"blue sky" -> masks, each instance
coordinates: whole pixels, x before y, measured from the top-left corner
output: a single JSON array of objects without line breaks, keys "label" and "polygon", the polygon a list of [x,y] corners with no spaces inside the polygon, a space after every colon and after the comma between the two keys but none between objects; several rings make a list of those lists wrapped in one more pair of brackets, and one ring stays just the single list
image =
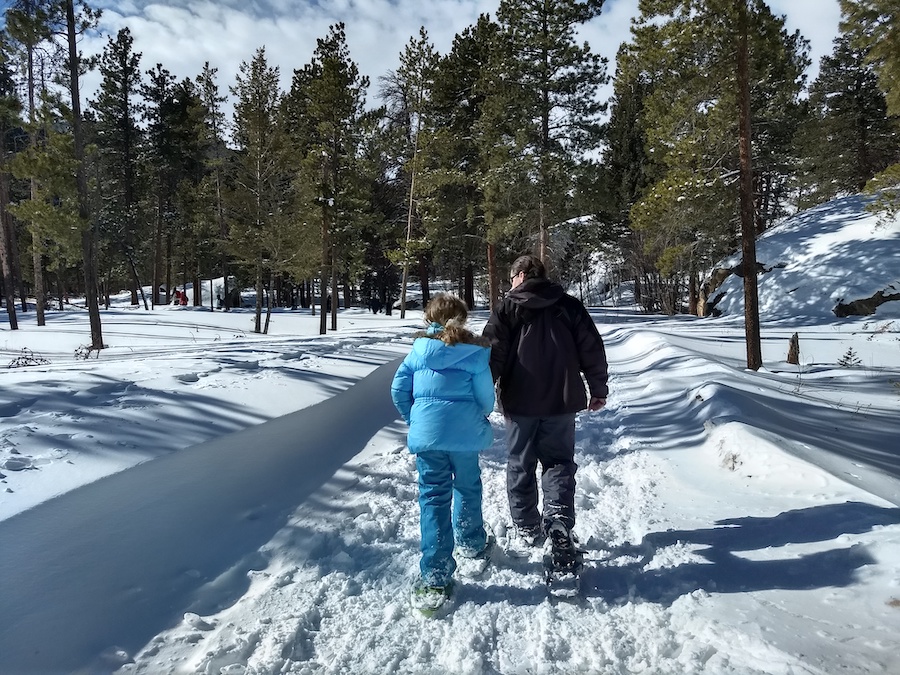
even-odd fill
[{"label": "blue sky", "polygon": [[[90,4],[104,9],[101,25],[102,36],[83,40],[82,49],[89,54],[101,51],[108,38],[127,25],[134,35],[134,49],[142,54],[142,66],[145,71],[160,63],[179,78],[197,76],[206,61],[218,69],[220,90],[226,94],[242,62],[250,59],[258,47],[265,45],[270,64],[280,67],[283,86],[288,87],[293,70],[310,61],[317,39],[326,35],[329,25],[344,21],[351,55],[372,83],[369,92],[370,103],[376,97],[378,77],[397,67],[400,52],[423,25],[440,53],[448,52],[455,34],[474,23],[482,12],[494,16],[500,0],[98,0]],[[811,42],[812,80],[820,57],[830,53],[833,38],[837,35],[840,16],[838,0],[768,0],[774,13],[786,15],[788,30],[798,30]],[[601,16],[584,28],[583,35],[596,52],[609,58],[611,75],[616,50],[629,36],[630,20],[637,15],[638,0],[606,0]],[[98,77],[95,72],[85,79],[85,93],[97,87]]]}]

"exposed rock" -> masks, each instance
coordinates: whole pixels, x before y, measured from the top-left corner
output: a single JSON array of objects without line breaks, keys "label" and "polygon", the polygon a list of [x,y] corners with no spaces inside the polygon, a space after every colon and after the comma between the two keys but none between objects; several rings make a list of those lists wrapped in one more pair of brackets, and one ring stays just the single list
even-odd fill
[{"label": "exposed rock", "polygon": [[832,310],[838,318],[844,318],[848,316],[867,316],[875,313],[877,307],[887,302],[900,300],[900,293],[885,294],[885,289],[879,291],[869,298],[855,300],[848,303],[839,302]]}]

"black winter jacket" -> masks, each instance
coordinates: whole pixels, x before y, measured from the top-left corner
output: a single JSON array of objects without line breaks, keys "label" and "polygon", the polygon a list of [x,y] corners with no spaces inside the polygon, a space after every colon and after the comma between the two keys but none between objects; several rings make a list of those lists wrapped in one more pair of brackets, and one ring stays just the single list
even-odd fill
[{"label": "black winter jacket", "polygon": [[483,332],[492,344],[490,364],[493,378],[499,385],[501,406],[506,414],[529,416],[547,416],[579,412],[586,408],[588,402],[581,373],[586,377],[591,397],[606,398],[608,394],[608,368],[603,341],[591,317],[580,301],[564,292],[561,286],[546,279],[527,279],[508,294],[492,314]]}]

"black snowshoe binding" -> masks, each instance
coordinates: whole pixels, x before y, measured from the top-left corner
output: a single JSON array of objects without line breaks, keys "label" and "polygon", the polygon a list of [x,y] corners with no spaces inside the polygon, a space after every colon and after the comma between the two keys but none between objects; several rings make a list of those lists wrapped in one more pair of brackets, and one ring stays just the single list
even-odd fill
[{"label": "black snowshoe binding", "polygon": [[555,597],[570,598],[578,595],[580,588],[580,575],[583,568],[583,552],[576,547],[576,542],[569,529],[560,520],[553,520],[547,530],[547,535],[551,550],[544,556],[545,578],[550,594]]}]

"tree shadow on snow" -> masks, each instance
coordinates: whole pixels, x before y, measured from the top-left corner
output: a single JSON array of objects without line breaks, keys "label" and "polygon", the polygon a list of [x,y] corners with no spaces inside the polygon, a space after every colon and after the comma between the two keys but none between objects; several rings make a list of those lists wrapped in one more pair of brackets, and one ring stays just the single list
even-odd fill
[{"label": "tree shadow on snow", "polygon": [[[612,603],[638,600],[670,604],[683,595],[699,590],[711,593],[735,593],[772,590],[807,590],[829,587],[845,587],[855,583],[857,569],[876,562],[862,544],[839,548],[836,541],[841,535],[866,533],[876,527],[900,523],[900,509],[879,507],[863,503],[849,502],[789,511],[773,517],[756,517],[732,518],[718,521],[714,528],[693,530],[672,530],[647,534],[639,545],[627,545],[613,549],[606,564],[586,566],[582,587],[585,595],[603,598]],[[836,546],[828,550],[796,555],[787,550],[780,559],[754,560],[738,554],[804,543],[833,542]],[[675,545],[686,545],[692,548],[692,558],[704,558],[671,567],[646,568],[662,550]],[[616,558],[633,557],[634,561],[616,566]]]}]

